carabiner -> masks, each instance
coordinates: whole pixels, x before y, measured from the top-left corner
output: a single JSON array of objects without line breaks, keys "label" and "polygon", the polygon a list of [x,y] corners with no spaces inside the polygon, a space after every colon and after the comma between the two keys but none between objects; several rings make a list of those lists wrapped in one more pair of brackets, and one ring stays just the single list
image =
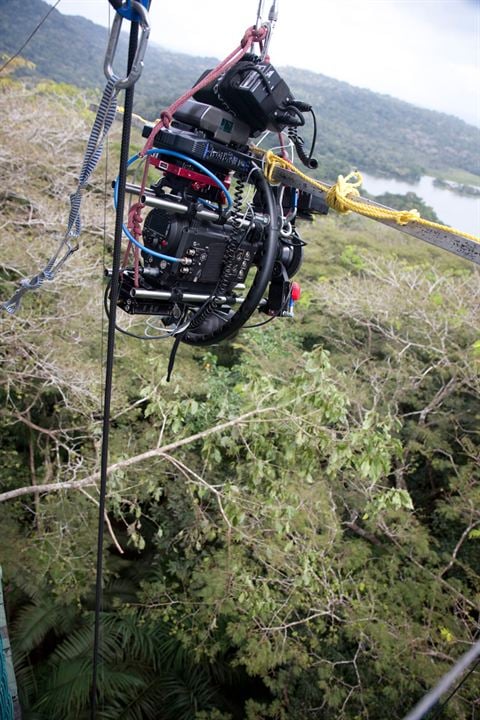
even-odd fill
[{"label": "carabiner", "polygon": [[[131,0],[131,6],[135,12],[140,16],[140,25],[142,32],[135,56],[128,76],[123,79],[117,79],[114,86],[118,89],[125,89],[133,85],[139,78],[142,72],[144,63],[143,62],[150,33],[150,25],[148,12],[142,4],[136,0]],[[108,81],[117,78],[113,71],[113,62],[116,52],[123,19],[122,15],[117,10],[113,23],[106,52],[104,63],[104,72]]]}]

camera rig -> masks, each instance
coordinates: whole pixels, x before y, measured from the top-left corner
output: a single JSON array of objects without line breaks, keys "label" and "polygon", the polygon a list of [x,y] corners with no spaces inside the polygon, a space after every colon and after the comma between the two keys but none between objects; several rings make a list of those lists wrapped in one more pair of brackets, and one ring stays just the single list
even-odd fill
[{"label": "camera rig", "polygon": [[[304,244],[296,228],[296,218],[311,218],[310,212],[326,213],[329,209],[323,201],[306,192],[267,183],[252,140],[265,133],[277,133],[284,153],[283,132],[308,168],[316,167],[312,147],[308,156],[297,130],[305,124],[305,113],[313,110],[308,104],[295,99],[288,86],[269,62],[255,55],[246,56],[213,82],[197,92],[174,113],[171,123],[156,133],[152,149],[148,151],[148,161],[162,176],[141,194],[140,203],[151,209],[144,221],[140,258],[136,265],[122,268],[117,306],[129,313],[156,317],[147,324],[154,329],[153,337],[173,337],[190,344],[207,345],[229,338],[242,328],[256,310],[266,316],[261,324],[277,317],[293,316],[293,303],[299,298],[300,288],[292,280],[302,264]],[[142,190],[137,185],[127,185],[126,190],[135,194]],[[149,137],[154,126],[146,125],[142,135]]]}]

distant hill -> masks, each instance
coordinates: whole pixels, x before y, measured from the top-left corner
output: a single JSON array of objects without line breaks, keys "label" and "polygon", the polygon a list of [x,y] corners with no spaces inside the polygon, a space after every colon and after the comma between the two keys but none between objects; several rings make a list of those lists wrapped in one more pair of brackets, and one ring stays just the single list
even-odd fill
[{"label": "distant hill", "polygon": [[[425,172],[456,178],[459,171],[480,176],[480,130],[452,116],[419,108],[402,101],[304,70],[287,67],[280,70],[298,99],[306,100],[314,106],[318,120],[317,156],[320,163],[320,174],[328,179],[355,166],[371,173],[405,177],[419,175]],[[21,72],[32,79],[44,77],[88,88],[104,86],[103,61],[108,30],[81,17],[65,16],[54,9],[47,21],[21,54],[36,65],[35,69]],[[144,72],[136,88],[136,111],[154,120],[162,109],[195,81],[204,70],[216,62],[215,58],[203,58],[170,52],[151,42],[147,52]],[[0,30],[0,53],[8,55],[14,53],[50,7],[41,0],[0,0],[1,19]],[[118,69],[125,68],[127,37],[121,37],[116,60]],[[306,129],[305,136],[309,137],[310,130]]]}]

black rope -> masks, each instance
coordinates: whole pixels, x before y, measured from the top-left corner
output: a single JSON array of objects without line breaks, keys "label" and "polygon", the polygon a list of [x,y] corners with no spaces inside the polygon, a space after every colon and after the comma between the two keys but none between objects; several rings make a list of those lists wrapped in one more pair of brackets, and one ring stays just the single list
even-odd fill
[{"label": "black rope", "polygon": [[[119,173],[119,189],[116,216],[112,272],[111,302],[109,319],[104,394],[101,461],[100,490],[98,525],[94,632],[91,707],[91,719],[96,720],[97,696],[97,685],[100,639],[100,617],[103,593],[103,550],[104,534],[109,435],[115,340],[116,313],[119,290],[119,277],[121,258],[122,227],[125,201],[125,187],[127,175],[127,164],[130,141],[131,122],[133,106],[134,85],[126,89]],[[128,58],[128,73],[130,72],[136,52],[138,37],[138,23],[132,21],[131,25]]]},{"label": "black rope", "polygon": [[167,371],[167,382],[170,382],[173,371],[175,361],[177,352],[181,341],[181,335],[177,335],[174,342],[170,353]]}]

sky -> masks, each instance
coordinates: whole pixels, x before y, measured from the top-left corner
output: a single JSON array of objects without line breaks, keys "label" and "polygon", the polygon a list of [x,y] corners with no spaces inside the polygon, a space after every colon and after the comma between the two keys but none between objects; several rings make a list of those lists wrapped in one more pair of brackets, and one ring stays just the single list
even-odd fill
[{"label": "sky", "polygon": [[[396,97],[420,106],[452,114],[480,127],[480,0],[325,0],[278,0],[278,20],[272,36],[270,55],[272,63],[277,66],[289,65],[314,71],[352,84]],[[195,55],[224,57],[237,47],[245,29],[256,22],[259,0],[184,0],[172,2],[152,0],[150,13],[152,29],[150,40],[166,48]],[[109,25],[109,5],[107,0],[61,0],[57,9],[61,12],[87,17],[100,24]],[[264,18],[268,15],[272,0],[264,0]]]}]

